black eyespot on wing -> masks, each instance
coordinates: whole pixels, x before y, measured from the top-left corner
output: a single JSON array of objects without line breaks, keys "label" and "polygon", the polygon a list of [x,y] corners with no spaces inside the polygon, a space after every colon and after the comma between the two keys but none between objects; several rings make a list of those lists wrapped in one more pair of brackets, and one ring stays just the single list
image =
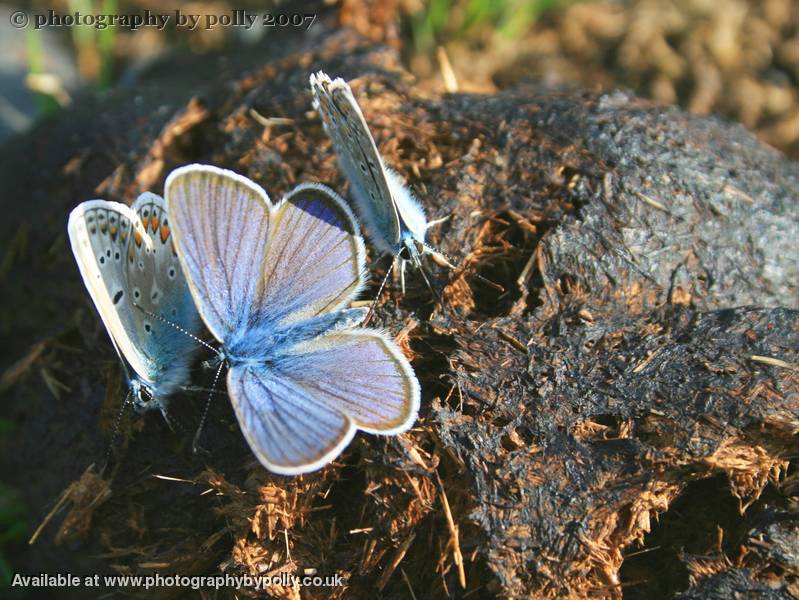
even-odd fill
[{"label": "black eyespot on wing", "polygon": [[116,251],[114,256],[115,260],[119,261],[121,256],[119,251]]},{"label": "black eyespot on wing", "polygon": [[141,295],[140,290],[137,288],[135,288],[133,293],[134,297],[136,300],[140,299]]},{"label": "black eyespot on wing", "polygon": [[121,299],[124,295],[124,294],[123,290],[118,290],[116,294],[114,295],[113,300],[113,304],[116,305]]},{"label": "black eyespot on wing", "polygon": [[174,267],[170,267],[169,271],[168,272],[168,276],[170,279],[174,279],[176,275],[176,271]]},{"label": "black eyespot on wing", "polygon": [[151,333],[152,329],[152,327],[150,323],[146,322],[144,324],[144,328],[146,332],[147,333]]},{"label": "black eyespot on wing", "polygon": [[105,256],[101,255],[99,258],[99,262],[100,264],[104,264],[105,262]]}]

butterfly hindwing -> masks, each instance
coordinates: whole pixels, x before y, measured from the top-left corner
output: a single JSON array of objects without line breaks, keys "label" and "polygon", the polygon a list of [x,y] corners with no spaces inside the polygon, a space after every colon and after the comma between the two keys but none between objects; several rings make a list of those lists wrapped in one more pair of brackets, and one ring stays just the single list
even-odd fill
[{"label": "butterfly hindwing", "polygon": [[420,389],[410,364],[394,343],[381,333],[370,329],[358,328],[334,331],[297,345],[291,349],[291,360],[280,366],[282,375],[294,381],[297,386],[310,390],[325,404],[340,411],[350,417],[359,429],[373,433],[391,434],[406,430],[415,419],[419,404]]},{"label": "butterfly hindwing", "polygon": [[138,346],[146,356],[150,356],[155,364],[158,395],[167,395],[187,378],[191,356],[198,348],[197,342],[191,337],[199,334],[200,320],[176,254],[164,200],[156,194],[145,192],[139,196],[132,206],[140,222],[144,235],[141,244],[136,234],[129,242],[127,261],[127,281],[132,319],[137,332]]},{"label": "butterfly hindwing", "polygon": [[351,440],[355,432],[355,427],[351,419],[340,411],[327,406],[289,379],[273,376],[267,369],[248,366],[233,366],[228,373],[228,392],[245,438],[253,452],[264,466],[274,472],[289,475],[304,473],[318,469],[336,457]]}]

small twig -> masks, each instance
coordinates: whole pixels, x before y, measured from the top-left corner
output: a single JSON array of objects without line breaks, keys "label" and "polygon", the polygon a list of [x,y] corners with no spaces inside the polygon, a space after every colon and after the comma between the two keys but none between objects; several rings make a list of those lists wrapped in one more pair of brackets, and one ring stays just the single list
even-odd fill
[{"label": "small twig", "polygon": [[667,207],[658,201],[640,192],[636,191],[635,194],[638,198],[646,204],[652,207],[667,213],[669,213]]},{"label": "small twig", "polygon": [[789,369],[795,371],[799,370],[796,365],[793,365],[783,360],[771,357],[755,355],[751,355],[750,358],[753,361],[765,364],[772,366],[784,368]]},{"label": "small twig", "polygon": [[290,125],[294,123],[293,119],[281,117],[266,117],[257,112],[255,109],[251,108],[249,112],[250,116],[258,123],[265,127],[269,127],[277,125]]},{"label": "small twig", "polygon": [[416,536],[416,532],[412,532],[406,540],[401,544],[388,566],[378,580],[377,585],[377,589],[382,592],[391,576],[403,559]]},{"label": "small twig", "polygon": [[417,600],[417,598],[414,592],[410,581],[407,575],[404,570],[400,567],[401,574],[407,586],[411,596],[412,600]]},{"label": "small twig", "polygon": [[452,546],[453,558],[458,571],[459,582],[462,589],[466,589],[466,580],[463,557],[462,553],[460,549],[458,528],[454,521],[447,496],[440,478],[436,471],[436,477],[439,487],[442,504],[449,529],[451,534],[450,545]]},{"label": "small twig", "polygon": [[625,560],[635,556],[641,555],[647,553],[658,550],[662,547],[660,546],[652,546],[654,547],[647,548],[637,551],[629,553],[624,555]]},{"label": "small twig", "polygon": [[649,365],[652,360],[661,352],[662,348],[658,348],[633,369],[633,373],[639,373]]},{"label": "small twig", "polygon": [[520,341],[513,336],[503,331],[498,331],[498,334],[501,339],[506,342],[511,346],[526,355],[527,353],[527,347]]},{"label": "small twig", "polygon": [[163,480],[184,483],[188,483],[194,485],[197,483],[195,481],[181,478],[174,477],[163,475],[154,474],[152,477]]},{"label": "small twig", "polygon": [[444,47],[442,46],[438,46],[436,53],[445,88],[448,93],[456,93],[459,89],[459,85],[453,68]]},{"label": "small twig", "polygon": [[51,510],[44,518],[32,535],[28,542],[29,545],[34,544],[43,530],[50,521],[63,507],[68,501],[75,484],[73,481],[61,495],[55,505]]}]

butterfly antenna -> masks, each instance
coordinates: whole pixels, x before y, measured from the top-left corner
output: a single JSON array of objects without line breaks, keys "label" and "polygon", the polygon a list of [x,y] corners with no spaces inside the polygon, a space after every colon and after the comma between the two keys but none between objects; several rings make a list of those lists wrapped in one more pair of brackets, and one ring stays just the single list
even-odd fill
[{"label": "butterfly antenna", "polygon": [[[424,248],[432,255],[436,262],[453,270],[456,270],[461,267],[448,255],[440,250],[433,247],[426,243],[423,243]],[[485,284],[491,287],[501,293],[505,293],[505,288],[499,284],[483,276],[479,273],[475,271],[473,276]]]},{"label": "butterfly antenna", "polygon": [[415,265],[421,274],[427,286],[431,292],[434,296],[436,300],[443,309],[444,305],[443,299],[437,290],[433,286],[430,281],[428,275],[421,262],[418,255],[414,255],[414,259]]},{"label": "butterfly antenna", "polygon": [[104,464],[100,472],[100,476],[103,475],[110,461],[113,451],[121,426],[122,417],[127,407],[133,404],[132,397],[132,390],[129,388],[124,401],[117,414],[112,434],[106,453]]},{"label": "butterfly antenna", "polygon": [[[415,265],[421,274],[426,284],[443,310],[447,310],[451,317],[458,323],[462,323],[461,318],[452,310],[446,309],[442,296],[439,293],[432,285],[430,281],[427,273],[422,264],[420,255],[414,247],[411,251],[411,255]],[[437,253],[446,258],[444,254],[437,251],[426,244],[423,243],[423,247],[434,254]],[[456,267],[450,262],[448,266],[453,269]]]},{"label": "butterfly antenna", "polygon": [[203,413],[200,423],[194,437],[192,445],[192,451],[196,454],[199,448],[198,444],[204,424],[207,418],[211,403],[213,398],[213,394],[220,377],[221,371],[226,361],[221,361],[219,366],[216,371],[214,378]]},{"label": "butterfly antenna", "polygon": [[147,315],[160,321],[174,328],[217,354],[219,354],[219,350],[214,347],[197,336],[189,332],[177,324],[170,321],[162,316],[149,311],[135,303],[133,305]]},{"label": "butterfly antenna", "polygon": [[391,263],[381,283],[377,293],[362,324],[364,327],[368,324],[373,316],[375,308],[384,289],[388,279],[392,272],[399,254],[398,252],[392,259]]},{"label": "butterfly antenna", "polygon": [[220,395],[226,393],[222,390],[215,389],[199,386],[187,385],[185,386],[181,386],[180,390],[187,392],[199,392],[197,393],[206,392],[212,394]]}]

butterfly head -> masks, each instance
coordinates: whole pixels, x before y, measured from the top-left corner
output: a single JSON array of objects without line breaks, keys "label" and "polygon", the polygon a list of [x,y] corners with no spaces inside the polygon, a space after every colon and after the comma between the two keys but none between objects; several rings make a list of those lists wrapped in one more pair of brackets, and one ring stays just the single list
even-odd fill
[{"label": "butterfly head", "polygon": [[410,236],[407,236],[402,241],[398,256],[405,261],[411,261],[416,266],[420,266],[421,257],[425,252],[425,244]]},{"label": "butterfly head", "polygon": [[137,378],[132,377],[129,384],[132,395],[134,408],[138,413],[142,413],[153,408],[157,405],[153,391],[151,387],[147,385]]},{"label": "butterfly head", "polygon": [[225,352],[223,348],[215,349],[216,353],[213,357],[202,362],[202,367],[206,370],[215,370],[223,363],[231,358]]}]

